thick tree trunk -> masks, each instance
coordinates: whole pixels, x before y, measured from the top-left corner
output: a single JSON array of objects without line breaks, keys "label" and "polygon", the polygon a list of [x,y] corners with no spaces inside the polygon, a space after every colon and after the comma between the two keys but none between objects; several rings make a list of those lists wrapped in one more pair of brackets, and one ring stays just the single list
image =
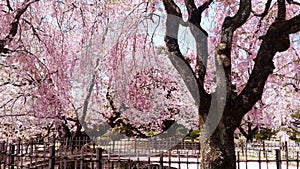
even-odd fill
[{"label": "thick tree trunk", "polygon": [[233,133],[234,135],[234,130],[230,129],[228,131],[225,126],[221,124],[211,136],[207,142],[203,145],[201,145],[202,167],[204,169],[235,169],[236,167],[235,147]]}]

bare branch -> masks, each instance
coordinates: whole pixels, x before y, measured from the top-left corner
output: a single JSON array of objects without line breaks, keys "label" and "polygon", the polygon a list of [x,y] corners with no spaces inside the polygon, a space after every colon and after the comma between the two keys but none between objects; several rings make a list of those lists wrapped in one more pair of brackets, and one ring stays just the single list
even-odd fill
[{"label": "bare branch", "polygon": [[7,6],[11,12],[12,10],[13,12],[13,10],[10,4],[9,0],[6,0]]},{"label": "bare branch", "polygon": [[290,85],[294,87],[292,88],[294,88],[296,92],[300,92],[300,88],[298,87],[293,83],[286,83],[284,86],[284,87]]}]

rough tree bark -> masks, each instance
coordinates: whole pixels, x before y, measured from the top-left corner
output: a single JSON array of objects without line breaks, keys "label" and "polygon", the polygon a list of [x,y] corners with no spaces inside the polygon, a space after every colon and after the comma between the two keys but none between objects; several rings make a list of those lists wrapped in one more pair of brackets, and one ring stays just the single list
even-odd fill
[{"label": "rough tree bark", "polygon": [[[216,129],[207,141],[201,145],[202,159],[202,168],[217,169],[236,169],[234,142],[234,131],[240,124],[243,117],[254,105],[262,96],[265,83],[268,77],[273,71],[275,67],[272,60],[276,52],[281,52],[287,50],[290,44],[289,38],[289,34],[295,33],[300,30],[300,14],[289,20],[285,20],[285,1],[278,0],[278,10],[277,19],[269,28],[266,34],[261,38],[262,42],[255,60],[255,64],[249,79],[243,91],[238,95],[232,91],[231,74],[231,48],[233,39],[233,35],[236,29],[242,26],[249,18],[251,11],[251,0],[240,0],[240,4],[238,12],[232,17],[226,17],[223,23],[221,37],[221,41],[216,50],[216,63],[220,63],[223,67],[226,79],[226,103],[222,117]],[[190,91],[196,101],[199,105],[199,122],[201,126],[206,119],[211,105],[212,95],[204,91],[203,83],[206,71],[207,51],[207,34],[200,26],[202,12],[213,2],[209,0],[199,7],[196,6],[193,0],[185,0],[185,4],[187,8],[189,16],[188,23],[183,23],[180,9],[173,0],[163,0],[164,5],[167,15],[165,41],[172,63],[181,75],[187,87]],[[181,53],[179,47],[177,38],[178,34],[178,29],[180,24],[185,26],[189,26],[197,44],[197,59],[196,72],[192,71],[189,63]],[[196,79],[200,96],[200,98],[193,95],[194,91],[192,78]],[[266,12],[270,5],[270,0],[266,5]],[[261,16],[266,16],[265,11]],[[195,31],[196,26],[200,31]],[[175,16],[182,19],[174,19]],[[217,75],[217,85],[218,83],[218,73]],[[230,97],[234,95],[237,97]]]}]

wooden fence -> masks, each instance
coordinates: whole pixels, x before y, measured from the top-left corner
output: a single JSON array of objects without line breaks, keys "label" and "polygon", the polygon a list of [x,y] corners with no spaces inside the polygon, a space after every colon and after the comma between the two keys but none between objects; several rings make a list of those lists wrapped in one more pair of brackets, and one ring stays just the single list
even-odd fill
[{"label": "wooden fence", "polygon": [[287,143],[287,142],[283,143],[277,142],[269,142],[262,141],[258,142],[249,143],[241,142],[236,143],[236,154],[237,168],[239,169],[243,168],[248,169],[254,168],[261,169],[299,169],[299,161],[300,163],[299,156],[300,148],[299,144],[291,142]]},{"label": "wooden fence", "polygon": [[[143,169],[200,169],[200,163],[199,150],[200,146],[198,143],[186,142],[180,142],[174,138],[154,140],[155,139],[127,139],[115,141],[107,140],[102,140],[92,141],[87,138],[78,138],[74,139],[59,140],[50,139],[37,142],[33,139],[25,141],[21,140],[13,141],[4,141],[0,142],[0,169],[41,169],[45,168],[54,169]],[[299,169],[299,144],[292,145],[264,142],[248,144],[239,141],[236,145],[237,169],[250,169],[254,168],[265,169]]]}]

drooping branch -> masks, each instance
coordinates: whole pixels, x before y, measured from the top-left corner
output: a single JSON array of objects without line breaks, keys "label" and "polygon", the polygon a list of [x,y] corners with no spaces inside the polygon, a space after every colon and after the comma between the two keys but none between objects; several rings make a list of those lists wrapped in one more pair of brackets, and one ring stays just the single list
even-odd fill
[{"label": "drooping branch", "polygon": [[[33,3],[38,1],[40,0],[34,0],[32,1],[26,1],[23,3],[21,8],[17,9],[17,13],[14,18],[13,22],[11,24],[11,28],[8,35],[2,40],[0,40],[0,53],[7,53],[10,51],[6,48],[5,47],[7,43],[12,41],[15,35],[17,34],[19,22],[21,17],[26,11],[29,6]],[[9,6],[9,1],[7,1],[7,2]]]}]

